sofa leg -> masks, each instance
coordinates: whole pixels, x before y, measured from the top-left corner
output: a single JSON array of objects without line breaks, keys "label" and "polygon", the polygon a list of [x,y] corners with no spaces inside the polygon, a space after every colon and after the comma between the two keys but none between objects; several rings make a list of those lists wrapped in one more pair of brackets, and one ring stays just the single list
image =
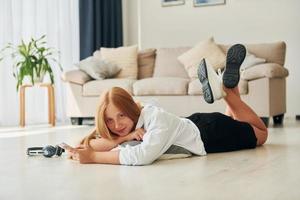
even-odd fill
[{"label": "sofa leg", "polygon": [[281,115],[273,116],[273,121],[274,125],[282,125],[283,124],[284,114],[279,114]]},{"label": "sofa leg", "polygon": [[71,121],[72,125],[82,125],[83,119],[84,118],[78,117],[71,117]]},{"label": "sofa leg", "polygon": [[268,127],[269,123],[269,117],[261,117],[262,120],[266,127]]}]

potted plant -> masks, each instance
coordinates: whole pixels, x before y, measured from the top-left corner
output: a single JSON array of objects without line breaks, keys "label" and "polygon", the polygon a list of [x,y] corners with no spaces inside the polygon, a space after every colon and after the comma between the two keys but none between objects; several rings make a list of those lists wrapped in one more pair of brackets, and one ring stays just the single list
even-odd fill
[{"label": "potted plant", "polygon": [[52,48],[46,48],[45,35],[37,39],[31,38],[30,43],[26,43],[22,40],[20,45],[16,46],[9,42],[0,52],[0,62],[7,57],[11,57],[14,62],[13,67],[13,74],[17,81],[16,89],[18,90],[23,83],[25,77],[29,78],[31,83],[33,84],[42,82],[45,75],[48,73],[52,84],[54,84],[54,77],[53,73],[52,68],[49,62],[51,60],[57,63],[61,71],[62,70],[61,66],[55,58],[56,51]]}]

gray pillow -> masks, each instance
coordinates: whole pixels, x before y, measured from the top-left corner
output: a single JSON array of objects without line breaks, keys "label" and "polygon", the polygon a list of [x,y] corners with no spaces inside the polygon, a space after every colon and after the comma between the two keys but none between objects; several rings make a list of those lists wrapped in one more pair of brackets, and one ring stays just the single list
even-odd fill
[{"label": "gray pillow", "polygon": [[246,56],[240,68],[241,70],[242,71],[247,69],[248,68],[252,67],[256,65],[265,63],[266,61],[266,59],[260,58],[255,56],[255,55],[248,52],[247,52]]},{"label": "gray pillow", "polygon": [[121,68],[116,65],[104,60],[100,60],[92,56],[80,61],[77,65],[79,68],[79,69],[85,72],[90,76],[95,79],[100,80],[102,80],[106,78],[110,78],[116,75],[121,69]]}]

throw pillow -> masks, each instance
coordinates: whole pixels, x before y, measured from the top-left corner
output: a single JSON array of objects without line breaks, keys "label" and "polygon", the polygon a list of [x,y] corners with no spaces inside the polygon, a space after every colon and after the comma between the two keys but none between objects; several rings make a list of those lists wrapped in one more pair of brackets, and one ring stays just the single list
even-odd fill
[{"label": "throw pillow", "polygon": [[190,78],[197,78],[197,68],[200,62],[204,57],[208,63],[216,70],[219,68],[224,68],[226,58],[224,53],[216,43],[215,43],[213,38],[210,38],[206,40],[199,43],[193,48],[179,56],[178,59],[184,66],[187,71]]},{"label": "throw pillow", "polygon": [[179,56],[191,49],[190,47],[177,47],[173,48],[158,48],[156,52],[155,66],[154,70],[153,77],[172,77],[185,78],[189,79],[189,76],[182,63],[177,60],[178,56]]},{"label": "throw pillow", "polygon": [[99,60],[102,60],[101,54],[100,50],[96,50],[93,54],[93,58],[94,57]]},{"label": "throw pillow", "polygon": [[98,80],[102,80],[106,78],[110,78],[116,75],[121,69],[121,68],[114,64],[108,62],[104,60],[99,60],[91,56],[79,62],[77,65],[79,68],[81,70],[85,72],[93,78]]},{"label": "throw pillow", "polygon": [[[153,75],[155,61],[156,53],[156,49],[152,48],[148,48],[150,49],[146,49],[138,51],[138,79],[142,79],[152,77]],[[100,50],[96,50],[93,54],[94,57],[98,59],[102,59]]]},{"label": "throw pillow", "polygon": [[155,63],[156,49],[146,49],[138,52],[138,79],[142,79],[152,77],[153,75],[154,65]]},{"label": "throw pillow", "polygon": [[248,68],[249,68],[256,65],[265,63],[266,61],[266,59],[260,58],[255,56],[255,55],[248,52],[247,53],[247,54],[240,68],[242,71],[247,69]]},{"label": "throw pillow", "polygon": [[113,48],[101,48],[100,50],[102,59],[106,60],[114,64],[115,64],[121,68],[121,69],[120,73],[114,78],[129,78],[136,79],[138,74],[137,61],[137,47],[136,45],[134,46],[125,47]]}]

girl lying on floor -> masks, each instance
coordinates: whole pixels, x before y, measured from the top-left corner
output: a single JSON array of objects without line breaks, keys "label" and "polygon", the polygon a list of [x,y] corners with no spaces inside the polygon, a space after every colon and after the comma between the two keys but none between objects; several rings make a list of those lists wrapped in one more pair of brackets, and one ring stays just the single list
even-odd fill
[{"label": "girl lying on floor", "polygon": [[[252,109],[241,100],[237,86],[240,78],[239,69],[246,55],[246,48],[242,45],[238,44],[233,46],[228,50],[225,69],[221,79],[221,74],[217,74],[209,64],[203,59],[199,65],[198,72],[199,79],[202,85],[203,95],[206,102],[212,103],[216,100],[223,98],[227,106],[225,115],[220,113],[195,113],[186,118],[179,117],[165,111],[161,108],[151,105],[147,105],[143,106],[135,102],[130,94],[121,88],[115,87],[106,92],[101,95],[100,102],[96,115],[95,122],[95,128],[92,133],[83,139],[81,145],[73,149],[69,149],[69,154],[72,159],[77,160],[81,163],[97,163],[131,165],[145,165],[150,164],[156,160],[168,150],[172,146],[177,146],[182,148],[194,155],[205,155],[208,153],[223,152],[254,148],[265,143],[269,132],[263,122]],[[132,140],[142,141],[141,143],[134,146],[127,145],[115,150],[111,150],[123,143]]]}]

